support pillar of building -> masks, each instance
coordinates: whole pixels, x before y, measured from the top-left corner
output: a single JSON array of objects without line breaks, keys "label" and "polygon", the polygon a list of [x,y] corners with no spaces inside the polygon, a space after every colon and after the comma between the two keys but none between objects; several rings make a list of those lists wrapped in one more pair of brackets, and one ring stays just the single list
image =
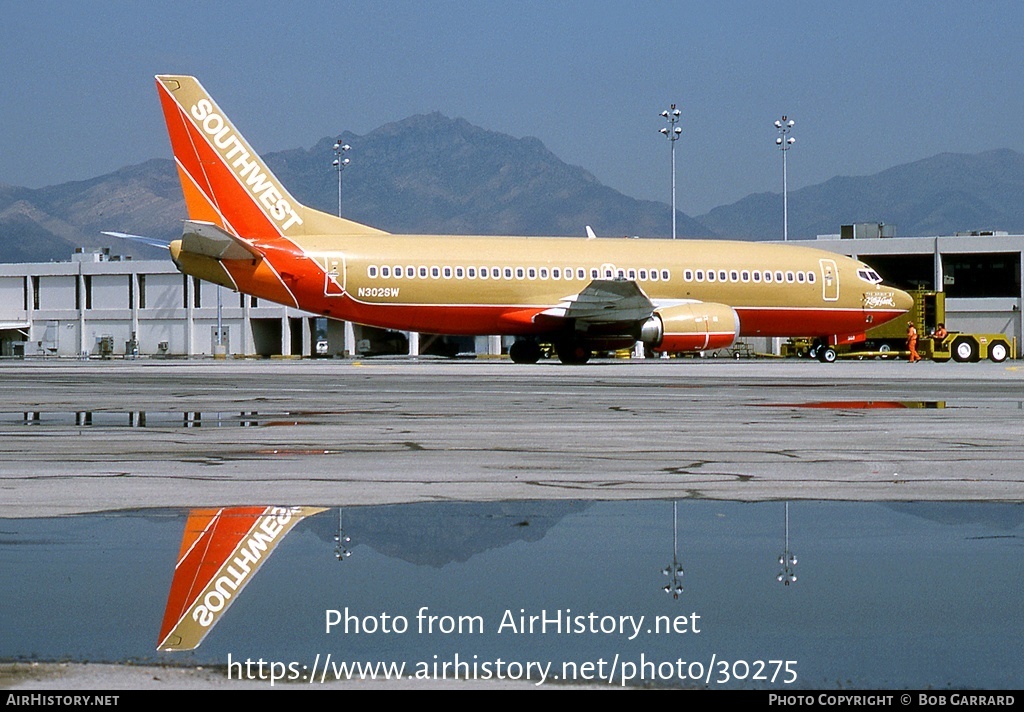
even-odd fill
[{"label": "support pillar of building", "polygon": [[133,271],[128,277],[131,282],[132,287],[130,291],[131,299],[130,310],[131,308],[131,342],[130,346],[134,346],[134,352],[130,354],[126,353],[126,357],[130,356],[137,357],[141,351],[138,340],[140,332],[139,323],[139,312],[141,300],[141,295],[140,293],[141,285],[138,273]]},{"label": "support pillar of building", "polygon": [[301,339],[302,343],[301,348],[301,356],[306,357],[313,354],[312,332],[309,318],[301,318],[302,332]]},{"label": "support pillar of building", "polygon": [[292,355],[291,348],[291,334],[289,314],[289,309],[285,306],[283,315],[281,318],[281,336],[280,351],[281,355],[286,356]]},{"label": "support pillar of building", "polygon": [[1024,250],[1022,250],[1020,256],[1020,275],[1019,279],[1020,289],[1018,305],[1016,307],[1018,322],[1018,329],[1017,333],[1020,339],[1017,349],[1018,358],[1024,358],[1021,352],[1024,351]]},{"label": "support pillar of building", "polygon": [[244,356],[250,355],[255,353],[252,331],[251,312],[251,296],[245,294],[241,294],[242,311],[243,319],[241,331],[241,343],[238,352]]},{"label": "support pillar of building", "polygon": [[86,304],[87,300],[85,279],[82,270],[81,263],[79,263],[79,269],[77,278],[78,282],[79,303],[78,305],[78,333],[79,347],[78,351],[81,358],[87,358],[90,351],[89,346],[86,341]]},{"label": "support pillar of building", "polygon": [[194,296],[197,282],[197,278],[185,276],[185,283],[186,323],[186,355],[191,358],[195,355],[195,323],[194,325],[195,313]]},{"label": "support pillar of building", "polygon": [[352,322],[345,321],[344,326],[343,356],[347,358],[356,357],[356,345],[354,327]]},{"label": "support pillar of building", "polygon": [[36,298],[37,300],[35,277],[27,274],[24,278],[24,285],[25,294],[24,301],[26,308],[26,316],[28,324],[26,340],[30,343],[36,341],[35,331],[35,316]]}]

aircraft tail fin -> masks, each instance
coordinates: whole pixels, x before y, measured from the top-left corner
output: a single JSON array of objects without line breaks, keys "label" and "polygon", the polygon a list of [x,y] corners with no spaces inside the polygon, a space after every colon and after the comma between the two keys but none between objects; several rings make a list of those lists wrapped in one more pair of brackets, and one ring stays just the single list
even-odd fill
[{"label": "aircraft tail fin", "polygon": [[190,510],[173,576],[158,640],[158,650],[168,651],[191,650],[198,646],[285,536],[303,518],[325,511],[317,507],[231,507]]},{"label": "aircraft tail fin", "polygon": [[178,75],[158,75],[156,81],[190,220],[212,224],[229,233],[247,240],[261,240],[319,234],[387,234],[377,229],[304,206],[289,193],[194,77]]}]

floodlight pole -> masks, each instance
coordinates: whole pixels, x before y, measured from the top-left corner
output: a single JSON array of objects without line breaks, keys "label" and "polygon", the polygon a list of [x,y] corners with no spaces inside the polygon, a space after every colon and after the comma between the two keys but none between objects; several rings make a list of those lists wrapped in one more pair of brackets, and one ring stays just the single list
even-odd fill
[{"label": "floodlight pole", "polygon": [[[335,156],[332,164],[337,172],[338,186],[338,217],[342,218],[342,176],[344,168],[351,162],[344,154],[351,149],[351,145],[345,144],[340,138],[332,145]],[[352,322],[344,321],[343,352],[346,357],[355,356],[355,336]]]},{"label": "floodlight pole", "polygon": [[671,149],[671,194],[672,216],[672,239],[676,239],[677,234],[676,225],[677,220],[676,215],[676,175],[675,152],[675,143],[678,139],[682,129],[676,125],[682,112],[672,103],[669,110],[662,111],[660,115],[669,122],[669,126],[661,128],[659,132],[669,138]]},{"label": "floodlight pole", "polygon": [[669,583],[664,586],[662,590],[672,595],[674,599],[678,599],[683,590],[680,579],[684,572],[682,565],[678,562],[678,529],[677,502],[673,500],[673,559],[671,564],[662,570],[663,575],[671,577]]},{"label": "floodlight pole", "polygon": [[350,159],[343,154],[351,149],[350,145],[342,143],[340,138],[334,143],[333,148],[335,158],[332,164],[337,171],[338,185],[338,216],[342,218],[342,174],[345,167],[350,163]]},{"label": "floodlight pole", "polygon": [[790,549],[789,534],[789,501],[785,502],[785,547],[778,560],[783,569],[776,576],[777,581],[787,586],[797,581],[797,577],[795,573],[794,568],[798,561],[796,557]]},{"label": "floodlight pole", "polygon": [[784,241],[788,241],[788,196],[787,173],[787,153],[789,149],[795,141],[794,137],[788,135],[794,126],[795,122],[784,115],[780,120],[776,120],[774,123],[779,135],[776,139],[776,144],[782,152],[783,158],[783,186],[784,208]]}]

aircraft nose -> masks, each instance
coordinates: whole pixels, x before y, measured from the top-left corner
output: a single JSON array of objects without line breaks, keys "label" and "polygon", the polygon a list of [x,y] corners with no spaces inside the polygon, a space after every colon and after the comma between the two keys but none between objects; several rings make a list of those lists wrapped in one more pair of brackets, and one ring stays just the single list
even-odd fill
[{"label": "aircraft nose", "polygon": [[905,312],[909,312],[914,306],[914,301],[912,296],[906,292],[898,289],[894,289],[894,301],[897,308]]}]

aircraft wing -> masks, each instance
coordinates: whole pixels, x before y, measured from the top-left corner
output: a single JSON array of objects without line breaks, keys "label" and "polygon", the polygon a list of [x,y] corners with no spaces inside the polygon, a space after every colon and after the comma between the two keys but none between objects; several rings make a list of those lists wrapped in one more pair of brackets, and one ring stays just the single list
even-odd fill
[{"label": "aircraft wing", "polygon": [[568,298],[555,307],[540,313],[545,317],[571,319],[582,325],[603,325],[646,322],[654,312],[655,306],[634,281],[622,280],[594,280],[578,294]]}]

